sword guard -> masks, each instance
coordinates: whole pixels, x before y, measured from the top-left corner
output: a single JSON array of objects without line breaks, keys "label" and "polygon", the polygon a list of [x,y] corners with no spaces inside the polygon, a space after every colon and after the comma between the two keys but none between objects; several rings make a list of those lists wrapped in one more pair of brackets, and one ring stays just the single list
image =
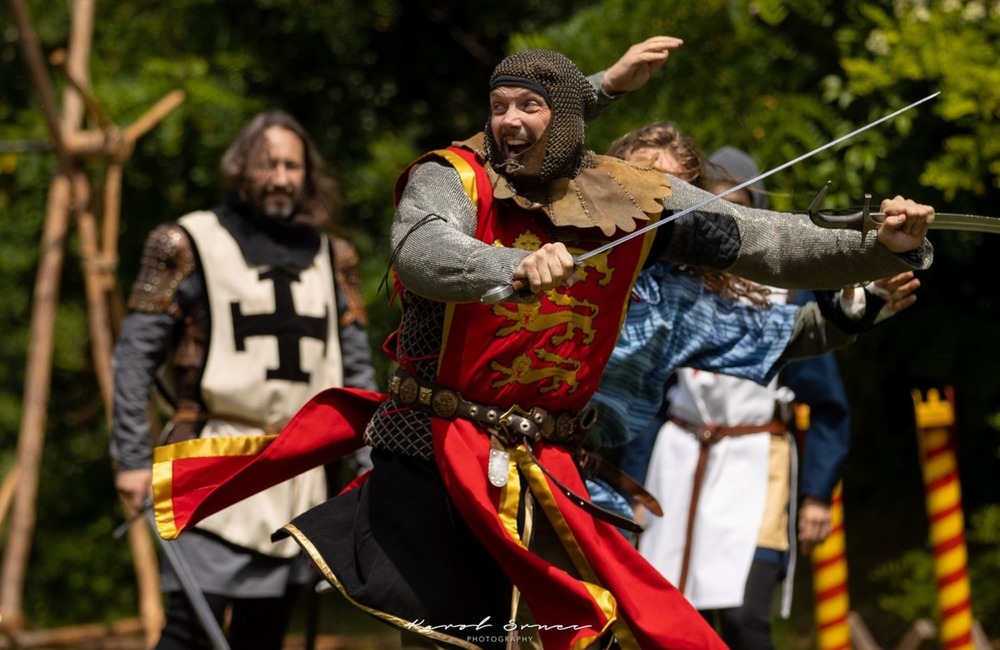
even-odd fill
[{"label": "sword guard", "polygon": [[820,207],[827,194],[832,181],[827,181],[810,204],[808,211],[811,222],[820,227],[830,229],[845,229],[859,231],[862,236],[862,244],[866,239],[868,232],[877,228],[880,224],[874,217],[870,209],[871,194],[865,194],[863,207],[861,211],[845,215],[828,215],[821,212]]}]

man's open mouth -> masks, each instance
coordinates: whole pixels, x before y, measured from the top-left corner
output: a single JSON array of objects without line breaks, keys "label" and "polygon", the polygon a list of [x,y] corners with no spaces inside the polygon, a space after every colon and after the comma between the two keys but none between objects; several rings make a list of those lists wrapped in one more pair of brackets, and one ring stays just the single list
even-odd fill
[{"label": "man's open mouth", "polygon": [[529,149],[535,143],[524,138],[505,138],[503,141],[503,147],[505,152],[508,157],[515,157],[519,156]]}]

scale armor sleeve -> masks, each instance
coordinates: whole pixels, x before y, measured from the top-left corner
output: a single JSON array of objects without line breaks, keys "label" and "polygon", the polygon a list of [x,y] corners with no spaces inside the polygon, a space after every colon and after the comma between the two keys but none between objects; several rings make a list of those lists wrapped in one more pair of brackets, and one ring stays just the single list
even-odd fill
[{"label": "scale armor sleeve", "polygon": [[337,287],[344,299],[347,307],[340,316],[339,323],[340,328],[345,328],[355,323],[363,328],[367,328],[369,322],[362,291],[359,267],[359,257],[355,247],[345,240],[337,237],[332,237],[334,264],[334,273]]},{"label": "scale armor sleeve", "polygon": [[139,313],[152,314],[168,314],[176,317],[181,314],[181,309],[177,302],[177,292],[183,280],[194,272],[196,266],[192,244],[187,234],[179,225],[171,223],[159,226],[150,233],[146,240],[140,264],[140,271],[133,285],[128,302],[128,308]]},{"label": "scale armor sleeve", "polygon": [[[726,271],[762,284],[792,289],[837,289],[843,286],[889,276],[908,270],[928,268],[933,260],[933,248],[926,239],[920,248],[905,254],[897,255],[878,243],[873,234],[862,243],[860,232],[823,229],[811,223],[806,215],[747,208],[722,199],[674,221],[671,237],[662,257],[668,261]],[[711,196],[691,185],[672,178],[673,193],[665,200],[665,209],[676,212]]]}]

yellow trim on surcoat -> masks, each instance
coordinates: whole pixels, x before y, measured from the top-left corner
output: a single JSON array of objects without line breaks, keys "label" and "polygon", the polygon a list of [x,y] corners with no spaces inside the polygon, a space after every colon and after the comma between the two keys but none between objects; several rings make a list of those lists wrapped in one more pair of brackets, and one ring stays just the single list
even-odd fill
[{"label": "yellow trim on surcoat", "polygon": [[464,189],[472,202],[472,204],[478,208],[479,203],[478,198],[478,190],[476,182],[476,175],[475,171],[467,161],[453,151],[445,149],[435,150],[432,154],[437,155],[444,159],[455,169],[458,174]]},{"label": "yellow trim on surcoat", "polygon": [[508,450],[528,482],[529,488],[543,510],[551,525],[581,577],[580,581],[600,608],[609,624],[591,637],[585,637],[572,646],[572,650],[583,649],[592,644],[594,639],[604,634],[610,626],[619,634],[619,630],[625,631],[624,638],[618,638],[623,648],[638,648],[627,628],[617,615],[617,603],[613,595],[601,586],[597,577],[560,510],[543,471],[532,459],[523,448]]},{"label": "yellow trim on surcoat", "polygon": [[322,555],[305,534],[293,524],[289,523],[282,528],[294,537],[327,580],[353,605],[363,611],[394,626],[401,630],[418,634],[440,641],[471,650],[481,650],[480,647],[464,640],[435,630],[415,626],[413,621],[408,621],[392,614],[368,607],[351,598],[344,587],[325,560]]},{"label": "yellow trim on surcoat", "polygon": [[509,537],[514,540],[523,548],[527,548],[522,540],[518,526],[518,514],[520,505],[521,481],[517,466],[512,456],[508,464],[508,480],[505,486],[500,490],[500,501],[498,505],[498,516]]},{"label": "yellow trim on surcoat", "polygon": [[154,457],[152,483],[154,499],[154,513],[158,531],[162,538],[168,540],[176,539],[179,534],[174,513],[172,492],[173,478],[173,462],[180,460],[199,457],[242,456],[255,456],[262,452],[278,435],[227,437],[193,439],[154,448]]}]

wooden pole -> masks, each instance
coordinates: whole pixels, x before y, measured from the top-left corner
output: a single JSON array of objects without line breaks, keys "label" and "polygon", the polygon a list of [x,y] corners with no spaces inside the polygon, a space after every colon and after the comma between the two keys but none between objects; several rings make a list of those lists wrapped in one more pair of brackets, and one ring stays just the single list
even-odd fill
[{"label": "wooden pole", "polygon": [[17,464],[21,479],[13,499],[11,523],[0,576],[0,613],[4,630],[18,631],[23,627],[22,598],[24,581],[36,519],[35,503],[38,490],[38,477],[43,447],[50,388],[55,316],[57,308],[65,242],[72,202],[72,180],[73,163],[67,152],[54,97],[38,40],[23,0],[9,0],[19,35],[19,40],[33,86],[41,99],[42,107],[54,144],[60,170],[50,183],[38,270],[33,299],[31,332],[26,364],[23,410],[17,450]]},{"label": "wooden pole", "polygon": [[17,465],[13,465],[4,477],[0,489],[0,527],[5,520],[19,480],[19,469]]},{"label": "wooden pole", "polygon": [[[86,299],[92,358],[98,386],[102,396],[106,420],[111,421],[113,393],[113,370],[112,366],[113,344],[104,275],[98,262],[101,258],[96,220],[92,212],[88,209],[86,201],[79,200],[74,209],[82,256],[81,261]],[[89,191],[89,185],[83,173],[78,173],[74,175],[75,196],[83,198]]]},{"label": "wooden pole", "polygon": [[11,522],[0,577],[0,614],[4,631],[18,632],[23,626],[22,597],[24,581],[36,517],[35,506],[38,489],[38,474],[42,453],[50,387],[55,319],[64,254],[64,243],[69,225],[71,194],[71,180],[64,174],[57,174],[51,182],[47,204],[47,212],[41,245],[40,262],[34,290],[30,339],[27,355],[22,417],[17,448],[17,466],[22,478],[14,496]]}]

